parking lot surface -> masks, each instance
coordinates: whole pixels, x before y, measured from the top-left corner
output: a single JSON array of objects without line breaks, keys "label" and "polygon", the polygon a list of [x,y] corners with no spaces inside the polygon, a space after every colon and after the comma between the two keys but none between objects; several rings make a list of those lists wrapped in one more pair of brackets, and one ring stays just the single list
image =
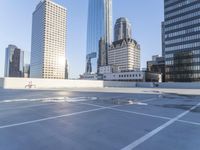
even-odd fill
[{"label": "parking lot surface", "polygon": [[167,91],[156,89],[123,89],[106,88],[102,89],[67,89],[45,90],[8,90],[0,89],[0,150],[132,150],[196,150],[200,150],[200,97],[197,92],[195,95],[180,94],[181,91],[172,93]]}]

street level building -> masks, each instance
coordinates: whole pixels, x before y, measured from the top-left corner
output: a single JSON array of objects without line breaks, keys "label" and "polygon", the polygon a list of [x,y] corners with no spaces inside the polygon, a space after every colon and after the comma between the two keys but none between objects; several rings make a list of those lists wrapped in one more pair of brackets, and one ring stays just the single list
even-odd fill
[{"label": "street level building", "polygon": [[165,58],[158,55],[154,55],[156,56],[152,56],[152,60],[151,61],[147,61],[147,71],[148,73],[157,74],[161,74],[162,76],[162,80],[164,83],[165,79]]},{"label": "street level building", "polygon": [[103,66],[99,68],[101,76],[101,80],[102,79],[106,81],[119,81],[136,82],[162,82],[162,74],[157,73],[153,73],[145,71],[135,70],[126,70],[120,71],[122,70],[116,70],[118,69],[112,66]]},{"label": "street level building", "polygon": [[38,78],[59,79],[64,79],[65,77],[65,65],[66,35],[66,18],[67,13],[66,8],[63,7],[57,4],[50,0],[42,0],[37,6],[34,12],[33,11],[32,22],[32,34],[31,57],[31,65],[30,74],[31,78]]},{"label": "street level building", "polygon": [[200,0],[164,0],[164,9],[165,19],[164,23],[165,41],[165,48],[166,70],[166,81],[177,82],[185,82],[200,81]]},{"label": "street level building", "polygon": [[24,68],[24,52],[20,50],[22,49],[16,48],[18,47],[14,45],[10,45],[6,48],[5,57],[5,65],[4,76],[7,77],[23,77],[24,75],[23,66]]},{"label": "street level building", "polygon": [[109,73],[105,73],[103,76],[103,80],[110,81],[130,81],[141,82],[145,82],[145,72],[139,71],[123,71],[121,72]]}]

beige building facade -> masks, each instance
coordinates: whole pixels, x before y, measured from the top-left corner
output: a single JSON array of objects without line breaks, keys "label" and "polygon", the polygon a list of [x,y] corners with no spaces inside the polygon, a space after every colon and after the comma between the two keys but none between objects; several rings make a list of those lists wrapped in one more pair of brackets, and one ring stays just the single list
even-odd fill
[{"label": "beige building facade", "polygon": [[140,68],[140,46],[135,40],[131,39],[124,39],[117,41],[113,42],[108,51],[108,65],[113,66],[114,66],[118,69],[117,70],[121,71],[126,70],[124,71],[131,70],[139,70]]},{"label": "beige building facade", "polygon": [[42,0],[37,6],[34,12],[33,12],[32,35],[31,61],[30,77],[34,78],[38,78],[57,79],[64,79],[65,77],[65,64],[66,60],[65,56],[66,50],[66,36],[67,12],[66,8],[63,7],[55,3],[50,0]]}]

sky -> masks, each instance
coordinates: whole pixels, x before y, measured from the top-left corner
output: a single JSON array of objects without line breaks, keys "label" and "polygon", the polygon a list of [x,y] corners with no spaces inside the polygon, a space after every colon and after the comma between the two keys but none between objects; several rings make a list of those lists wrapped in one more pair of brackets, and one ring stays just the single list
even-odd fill
[{"label": "sky", "polygon": [[[141,67],[146,69],[146,61],[151,59],[152,55],[161,55],[161,23],[164,18],[163,9],[163,0],[113,0],[113,27],[117,18],[122,17],[127,17],[132,24],[133,32],[133,37],[141,46]],[[25,51],[25,63],[29,63],[30,58],[31,44],[32,14],[36,6],[40,0],[0,0],[0,77],[4,77],[5,53],[5,49],[9,44],[13,44],[24,51]],[[52,0],[55,2],[66,7],[68,12],[67,19],[67,44],[66,53],[69,66],[69,78],[78,78],[85,70],[86,43],[87,25],[88,4],[88,0]]]}]

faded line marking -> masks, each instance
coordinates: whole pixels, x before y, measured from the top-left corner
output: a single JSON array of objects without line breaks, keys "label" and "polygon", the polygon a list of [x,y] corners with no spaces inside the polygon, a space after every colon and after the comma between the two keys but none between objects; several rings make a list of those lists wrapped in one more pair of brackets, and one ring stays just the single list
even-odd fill
[{"label": "faded line marking", "polygon": [[72,98],[66,97],[56,97],[52,98],[46,98],[30,99],[20,99],[10,100],[6,100],[0,101],[0,104],[16,102],[40,102],[43,104],[28,105],[24,104],[24,106],[14,107],[10,108],[12,107],[8,107],[6,108],[0,109],[0,111],[15,110],[20,109],[33,108],[31,107],[45,106],[57,104],[62,103],[73,103],[77,102],[92,101],[98,99],[95,97],[76,97]]},{"label": "faded line marking", "polygon": [[184,116],[190,112],[195,109],[199,106],[200,106],[200,103],[198,103],[198,104],[194,106],[188,110],[184,112],[172,119],[167,122],[159,127],[150,132],[137,140],[133,142],[127,146],[121,149],[122,150],[131,150],[135,148],[150,138],[157,134],[161,131],[169,126]]},{"label": "faded line marking", "polygon": [[[114,105],[116,106],[108,107],[107,109],[115,111],[118,111],[126,113],[134,114],[148,117],[162,119],[166,120],[170,120],[174,118],[172,118],[163,116],[148,114],[139,112],[124,110],[116,108],[116,107],[125,106],[125,105]],[[181,120],[177,120],[177,122],[179,122],[187,124],[196,125],[200,126],[200,123],[196,122]],[[106,108],[104,106],[95,104],[85,103],[77,103],[80,104],[91,106],[102,108]],[[126,104],[126,105],[130,105],[131,104]]]},{"label": "faded line marking", "polygon": [[178,120],[178,122],[189,124],[194,125],[200,126],[200,123],[191,121],[182,120]]},{"label": "faded line marking", "polygon": [[0,126],[0,129],[3,129],[13,127],[24,125],[35,123],[49,120],[52,120],[65,117],[73,116],[86,113],[93,112],[101,110],[106,109],[106,107],[104,108],[90,109],[91,110],[77,112],[69,114],[62,115],[50,117],[40,119],[29,121],[18,123],[8,125]]},{"label": "faded line marking", "polygon": [[155,115],[154,115],[143,113],[133,111],[123,110],[115,108],[108,108],[108,109],[117,111],[122,112],[134,114],[139,115],[145,116],[149,117],[162,119],[167,120],[169,120],[173,118],[166,117]]},{"label": "faded line marking", "polygon": [[0,101],[0,104],[6,103],[21,102],[36,102],[34,101],[38,102],[36,101],[43,102],[75,102],[84,101],[88,101],[97,100],[97,97],[45,97],[47,98],[43,98],[27,99],[20,99],[4,100]]},{"label": "faded line marking", "polygon": [[118,106],[120,105],[115,105],[117,106],[103,107],[104,106],[94,109],[92,109],[84,111],[77,112],[69,114],[62,115],[50,117],[40,119],[29,121],[18,123],[8,125],[0,126],[0,129],[3,129],[12,127],[25,125],[34,123],[41,122],[49,120],[53,120],[55,119],[62,118],[66,117],[73,116],[86,113],[93,112],[101,110],[103,110],[114,107]]}]

